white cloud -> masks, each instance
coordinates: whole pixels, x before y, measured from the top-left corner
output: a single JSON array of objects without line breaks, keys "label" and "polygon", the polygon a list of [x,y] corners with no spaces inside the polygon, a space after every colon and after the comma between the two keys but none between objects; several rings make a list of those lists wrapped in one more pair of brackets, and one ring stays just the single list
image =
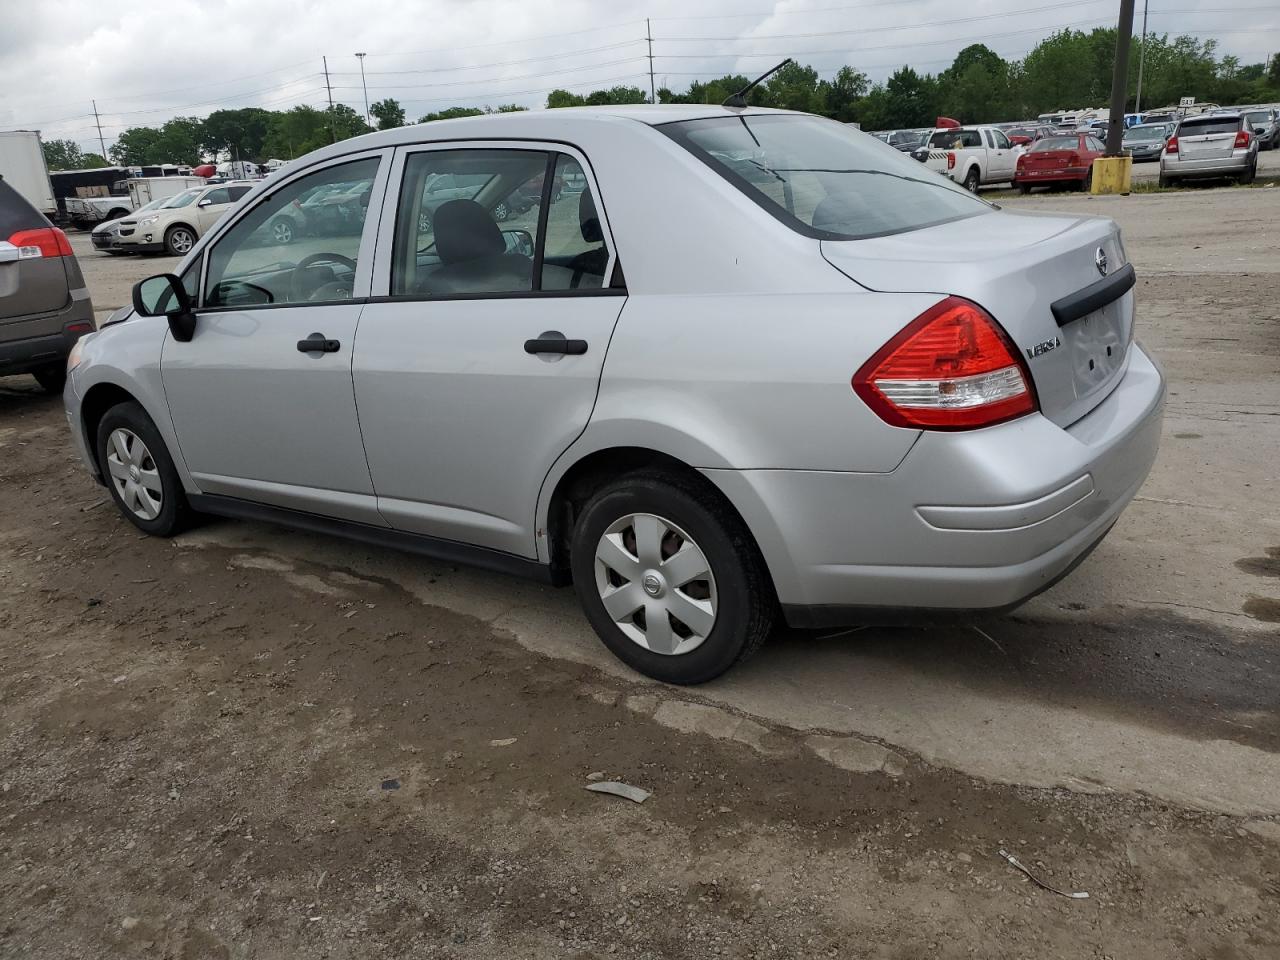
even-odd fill
[{"label": "white cloud", "polygon": [[[158,4],[118,4],[92,0],[0,0],[0,127],[39,127],[47,138],[68,137],[95,149],[98,141],[89,103],[96,98],[107,143],[129,125],[158,124],[172,115],[203,115],[221,107],[256,105],[276,107],[327,102],[320,57],[327,56],[335,100],[364,111],[357,51],[364,51],[370,101],[392,96],[404,103],[410,118],[454,104],[543,104],[547,90],[560,86],[583,91],[622,82],[648,88],[644,17],[652,18],[657,85],[675,88],[727,72],[758,73],[789,55],[827,75],[846,62],[880,80],[903,62],[932,73],[944,67],[967,43],[984,41],[1005,57],[1020,56],[1056,27],[1106,25],[1116,17],[1116,0],[979,0],[961,6],[947,0],[711,0],[611,0],[171,0]],[[1222,50],[1256,63],[1280,47],[1280,8],[1263,0],[1183,0],[1176,15],[1152,12],[1150,30],[1218,37]]]}]

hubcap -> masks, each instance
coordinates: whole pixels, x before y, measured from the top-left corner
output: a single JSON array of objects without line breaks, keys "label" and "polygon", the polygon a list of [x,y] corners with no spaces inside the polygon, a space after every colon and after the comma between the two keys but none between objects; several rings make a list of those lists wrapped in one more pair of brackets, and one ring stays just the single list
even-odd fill
[{"label": "hubcap", "polygon": [[189,251],[193,245],[193,239],[191,235],[185,231],[179,231],[173,233],[172,242],[175,250],[181,253],[185,253]]},{"label": "hubcap", "polygon": [[117,428],[108,437],[107,466],[113,485],[126,509],[142,519],[153,520],[159,515],[163,504],[163,488],[154,459],[144,442],[136,434],[125,428]]},{"label": "hubcap", "polygon": [[681,655],[694,650],[706,640],[716,622],[717,598],[715,582],[704,552],[685,532],[670,522],[651,514],[631,514],[610,525],[599,540],[595,556],[596,583],[604,608],[624,635],[646,650],[665,655]]},{"label": "hubcap", "polygon": [[277,223],[274,228],[274,232],[277,242],[284,243],[288,243],[292,238],[292,231],[288,224],[282,223]]}]

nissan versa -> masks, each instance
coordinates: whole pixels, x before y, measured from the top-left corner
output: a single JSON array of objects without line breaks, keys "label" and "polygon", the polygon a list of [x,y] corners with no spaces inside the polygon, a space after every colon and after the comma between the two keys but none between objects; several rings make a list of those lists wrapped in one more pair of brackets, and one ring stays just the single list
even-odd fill
[{"label": "nissan versa", "polygon": [[[678,105],[554,110],[450,120],[374,133],[318,150],[257,187],[197,243],[174,274],[143,280],[128,307],[74,349],[65,397],[71,428],[85,461],[137,528],[169,537],[196,512],[271,520],[574,585],[590,622],[614,654],[644,674],[677,684],[707,681],[750,654],[780,619],[800,627],[861,621],[880,608],[1005,609],[1048,587],[1095,547],[1142,484],[1156,455],[1164,393],[1163,374],[1134,339],[1134,275],[1115,224],[1104,218],[1003,212],[888,146],[840,123],[786,111]],[[321,187],[358,196],[349,221],[279,243],[271,227],[279,215]],[[519,189],[534,204],[498,226],[494,214]],[[450,184],[449,199],[437,204],[435,184]]]}]

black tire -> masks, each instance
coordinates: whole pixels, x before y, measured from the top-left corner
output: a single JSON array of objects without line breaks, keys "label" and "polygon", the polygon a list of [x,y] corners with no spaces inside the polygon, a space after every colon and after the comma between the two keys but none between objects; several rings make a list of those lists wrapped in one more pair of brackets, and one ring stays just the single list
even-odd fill
[{"label": "black tire", "polygon": [[62,393],[66,380],[66,370],[64,365],[57,365],[34,371],[32,374],[42,389],[51,394],[58,394]]},{"label": "black tire", "polygon": [[[191,512],[183,491],[180,479],[166,446],[152,420],[138,403],[130,401],[112,406],[105,414],[99,424],[95,441],[95,449],[109,492],[123,516],[144,532],[158,537],[169,537],[179,532],[190,523]],[[108,447],[112,433],[119,428],[128,429],[144,442],[162,486],[161,506],[157,516],[152,519],[145,519],[126,506],[111,476],[108,461]]]},{"label": "black tire", "polygon": [[[194,245],[198,238],[194,230],[184,225],[176,225],[169,228],[165,233],[164,240],[165,251],[168,255],[181,257],[186,255]],[[184,235],[190,238],[190,244],[184,244],[181,239]]]},{"label": "black tire", "polygon": [[123,208],[118,208],[110,211],[107,215],[105,219],[109,221],[122,218],[129,215],[130,211]]},{"label": "black tire", "polygon": [[1031,184],[1026,182],[1021,182],[1016,184],[1016,187],[1020,195],[1028,195],[1031,191]]},{"label": "black tire", "polygon": [[1175,181],[1162,173],[1158,176],[1158,186],[1161,188],[1168,188],[1175,185]]},{"label": "black tire", "polygon": [[980,183],[980,170],[975,166],[968,171],[963,182],[963,188],[977,195]]},{"label": "black tire", "polygon": [[1254,162],[1246,171],[1239,175],[1238,179],[1238,183],[1242,185],[1247,185],[1252,183],[1256,175],[1256,159]]},{"label": "black tire", "polygon": [[1081,192],[1088,193],[1091,191],[1092,177],[1092,166],[1090,166],[1085,178],[1080,183],[1079,189]]},{"label": "black tire", "polygon": [[[742,521],[726,503],[690,479],[664,472],[644,472],[610,483],[595,493],[583,509],[572,532],[570,559],[576,591],[590,623],[606,646],[621,660],[644,675],[668,683],[684,685],[708,682],[757,651],[771,632],[779,606],[759,551]],[[715,581],[717,606],[713,626],[703,642],[685,654],[669,655],[649,651],[623,633],[604,607],[596,581],[596,548],[608,527],[628,514],[653,514],[680,528],[702,550]]]},{"label": "black tire", "polygon": [[271,223],[271,237],[277,245],[287,245],[293,242],[297,235],[297,228],[292,218],[285,216],[279,216]]}]

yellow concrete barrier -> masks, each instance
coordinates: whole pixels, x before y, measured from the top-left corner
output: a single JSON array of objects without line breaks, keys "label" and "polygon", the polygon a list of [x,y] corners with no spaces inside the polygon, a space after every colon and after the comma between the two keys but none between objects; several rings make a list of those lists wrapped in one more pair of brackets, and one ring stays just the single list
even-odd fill
[{"label": "yellow concrete barrier", "polygon": [[1093,161],[1090,193],[1094,195],[1109,194],[1129,195],[1131,187],[1132,157],[1128,156],[1122,157],[1099,157]]}]

